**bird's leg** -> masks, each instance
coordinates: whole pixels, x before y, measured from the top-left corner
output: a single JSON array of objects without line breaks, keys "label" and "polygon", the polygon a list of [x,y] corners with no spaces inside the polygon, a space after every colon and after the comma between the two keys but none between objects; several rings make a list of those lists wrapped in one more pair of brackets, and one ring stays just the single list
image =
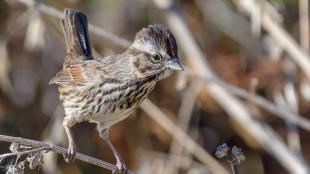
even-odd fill
[{"label": "bird's leg", "polygon": [[75,122],[72,118],[73,117],[65,117],[63,121],[63,125],[65,129],[68,139],[69,143],[68,151],[67,152],[64,156],[65,161],[68,162],[72,162],[74,160],[76,153],[76,146],[73,135],[71,128],[74,126]]},{"label": "bird's leg", "polygon": [[112,151],[117,161],[116,165],[118,169],[119,170],[113,172],[117,174],[120,173],[124,174],[122,173],[126,174],[128,169],[125,163],[122,158],[117,151],[114,146],[109,139],[110,138],[106,138],[105,140],[108,145]]},{"label": "bird's leg", "polygon": [[112,172],[114,173],[112,174],[126,174],[128,170],[128,169],[124,161],[117,151],[112,143],[109,138],[109,128],[102,128],[99,124],[98,129],[99,133],[101,137],[102,138],[103,138],[108,145],[111,150],[112,150],[114,156],[115,156],[117,163],[116,161],[117,170]]}]

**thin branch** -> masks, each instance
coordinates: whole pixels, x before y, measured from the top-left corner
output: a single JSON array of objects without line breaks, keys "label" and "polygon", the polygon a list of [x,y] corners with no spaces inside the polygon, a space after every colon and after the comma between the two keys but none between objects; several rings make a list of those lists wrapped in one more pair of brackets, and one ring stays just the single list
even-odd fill
[{"label": "thin branch", "polygon": [[[299,108],[298,95],[295,87],[292,81],[287,81],[285,84],[283,92],[284,96],[284,106],[287,106],[288,110],[292,111],[294,113],[298,113]],[[287,138],[288,146],[294,151],[300,152],[301,150],[300,136],[299,131],[297,125],[290,122],[286,122],[287,136]]]},{"label": "thin branch", "polygon": [[[188,132],[189,125],[191,117],[191,115],[195,105],[198,93],[202,86],[201,83],[191,83],[188,87],[184,93],[182,97],[181,104],[179,108],[177,120],[176,124],[182,131],[187,132]],[[181,162],[180,162],[182,158],[188,158],[189,160],[193,160],[191,155],[189,155],[187,151],[184,151],[184,147],[180,146],[178,141],[174,138],[170,146],[170,151],[169,158],[167,162],[168,171],[171,170],[170,174],[171,173],[178,173],[178,171],[181,166]],[[195,139],[194,136],[193,139]]]},{"label": "thin branch", "polygon": [[160,124],[166,131],[173,135],[174,139],[178,141],[180,145],[181,145],[185,148],[190,152],[195,155],[197,159],[207,165],[210,170],[211,171],[215,174],[228,174],[228,172],[207,152],[196,142],[183,131],[178,127],[155,105],[148,100],[145,100],[141,105],[140,107],[154,120]]},{"label": "thin branch", "polygon": [[309,11],[308,13],[309,7],[309,0],[299,0],[299,35],[301,45],[304,50],[308,53],[309,53]]},{"label": "thin branch", "polygon": [[[273,99],[278,106],[286,107],[287,108],[296,113],[298,113],[298,106],[295,102],[296,102],[297,102],[295,96],[295,90],[293,84],[290,82],[286,82],[283,93],[280,91],[275,91],[273,94]],[[286,125],[287,135],[286,139],[291,150],[299,152],[300,150],[300,143],[299,132],[296,124],[294,124],[290,122],[286,122]],[[294,102],[293,104],[292,101],[294,101]]]},{"label": "thin branch", "polygon": [[[0,135],[0,142],[13,142],[34,148],[38,149],[39,148],[46,148],[46,149],[62,155],[64,155],[67,153],[67,149],[56,145],[43,142],[39,141],[32,140],[19,137],[8,136],[4,135]],[[114,170],[118,168],[116,166],[112,164],[95,158],[90,156],[85,155],[80,153],[76,153],[76,159],[83,161],[90,164],[113,171]],[[134,172],[130,171],[129,172],[129,173],[134,174]]]},{"label": "thin branch", "polygon": [[224,82],[219,79],[215,78],[208,78],[199,74],[188,68],[184,68],[186,69],[186,75],[195,77],[206,82],[207,83],[216,83],[223,87],[232,94],[244,99],[246,99],[254,103],[268,111],[274,114],[280,118],[295,124],[308,131],[310,131],[310,121],[304,117],[292,112],[285,108],[280,106],[278,106],[262,97],[258,95],[249,93],[249,92],[243,89],[233,85]]},{"label": "thin branch", "polygon": [[46,150],[46,151],[50,150],[51,147],[47,146],[43,147],[37,148],[32,149],[19,152],[16,152],[8,153],[0,155],[0,160],[11,156],[22,156],[28,154],[34,153]]}]

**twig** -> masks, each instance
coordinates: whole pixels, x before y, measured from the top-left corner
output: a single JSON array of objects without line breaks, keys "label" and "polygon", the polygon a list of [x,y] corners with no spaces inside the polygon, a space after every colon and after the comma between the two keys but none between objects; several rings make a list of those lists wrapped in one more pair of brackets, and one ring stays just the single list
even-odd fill
[{"label": "twig", "polygon": [[[32,149],[34,150],[38,149],[39,148],[45,148],[59,154],[61,154],[63,155],[67,153],[67,149],[64,148],[56,145],[43,142],[39,141],[32,140],[19,137],[8,136],[4,135],[0,135],[0,142],[13,142],[27,146],[29,146],[36,149]],[[114,165],[110,163],[94,158],[90,156],[85,155],[80,153],[77,153],[75,158],[82,161],[92,164],[99,167],[107,169],[112,171],[116,169],[118,168]],[[134,173],[135,172],[129,171],[129,173],[134,174]]]},{"label": "twig", "polygon": [[228,161],[230,167],[232,172],[232,174],[239,174],[239,166],[237,165],[232,164],[235,162],[231,161]]},{"label": "twig", "polygon": [[157,122],[168,132],[173,135],[173,136],[179,143],[181,145],[185,148],[190,152],[195,155],[197,159],[207,165],[211,172],[215,174],[228,174],[228,173],[216,160],[190,137],[185,133],[170,120],[159,108],[148,100],[145,100],[141,105],[140,107],[153,119]]},{"label": "twig", "polygon": [[[188,130],[189,125],[192,112],[196,102],[196,100],[198,93],[202,86],[201,83],[191,83],[184,93],[182,97],[182,101],[178,112],[178,119],[176,124],[182,131],[187,132]],[[168,170],[173,170],[170,172],[175,171],[172,173],[178,173],[178,170],[181,166],[181,157],[186,158],[193,159],[188,155],[189,154],[184,152],[184,148],[178,144],[180,143],[175,139],[174,138],[170,146],[170,151],[169,158],[167,162],[167,167],[169,167]]]},{"label": "twig", "polygon": [[236,171],[234,166],[232,165],[230,165],[232,172],[232,174],[236,174]]},{"label": "twig", "polygon": [[[279,91],[275,91],[273,94],[273,99],[278,106],[286,107],[287,108],[292,111],[296,113],[298,113],[298,106],[297,104],[295,90],[293,84],[290,82],[286,82],[283,93]],[[296,125],[296,124],[290,122],[286,122],[287,137],[286,137],[288,144],[288,145],[292,151],[296,151],[299,152],[300,150],[300,141],[298,129]]]},{"label": "twig", "polygon": [[50,150],[51,147],[47,146],[43,147],[42,147],[29,150],[18,152],[7,153],[5,154],[0,155],[0,159],[2,159],[6,158],[10,156],[22,156],[24,155],[33,153],[38,152],[45,150]]},{"label": "twig", "polygon": [[[251,28],[252,34],[256,36],[260,36],[261,34],[261,10],[263,9],[257,9],[254,14],[253,12],[250,16],[251,20]],[[257,3],[262,3],[262,0],[258,0],[258,1],[255,2]]]},{"label": "twig", "polygon": [[308,131],[310,131],[310,121],[302,116],[292,112],[285,108],[284,107],[278,106],[262,97],[258,95],[252,94],[245,90],[241,88],[229,84],[224,82],[219,79],[215,78],[208,78],[199,74],[188,68],[184,68],[186,69],[186,75],[195,77],[204,81],[207,83],[216,83],[223,87],[232,94],[237,96],[248,100],[254,103],[268,111],[285,120],[295,124]]},{"label": "twig", "polygon": [[309,5],[309,0],[299,0],[299,35],[301,45],[304,50],[308,53],[309,53],[309,11],[308,13]]}]

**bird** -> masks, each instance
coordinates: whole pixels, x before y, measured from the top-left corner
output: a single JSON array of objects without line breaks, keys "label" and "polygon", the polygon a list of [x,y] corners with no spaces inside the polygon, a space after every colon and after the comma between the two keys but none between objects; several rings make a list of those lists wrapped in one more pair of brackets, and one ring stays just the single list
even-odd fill
[{"label": "bird", "polygon": [[88,35],[88,25],[86,15],[81,11],[68,8],[64,10],[64,15],[62,22],[66,43],[66,54],[62,69],[50,80],[50,84],[57,84],[59,91],[59,95],[65,111],[65,116],[63,120],[63,126],[67,135],[69,143],[68,151],[65,156],[65,161],[70,162],[74,159],[76,152],[76,146],[74,137],[71,129],[76,124],[84,121],[97,124],[97,129],[101,138],[105,141],[115,156],[117,169],[114,173],[126,173],[128,169],[124,161],[113,145],[109,138],[109,131],[112,126],[128,117],[143,101],[153,89],[157,82],[168,77],[176,71],[183,71],[183,67],[178,58],[178,48],[175,38],[168,28],[161,24],[153,24],[146,27],[137,32],[131,45],[122,53],[105,57],[93,57]]}]

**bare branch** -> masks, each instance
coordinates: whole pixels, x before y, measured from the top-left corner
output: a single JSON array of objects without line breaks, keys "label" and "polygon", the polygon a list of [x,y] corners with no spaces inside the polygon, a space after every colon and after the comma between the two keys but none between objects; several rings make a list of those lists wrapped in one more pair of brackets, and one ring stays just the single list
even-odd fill
[{"label": "bare branch", "polygon": [[258,95],[252,94],[245,90],[236,86],[226,83],[216,78],[208,78],[199,74],[188,68],[184,68],[186,69],[186,73],[185,74],[189,76],[193,76],[208,83],[216,83],[223,87],[232,94],[242,98],[250,101],[254,103],[268,111],[274,114],[280,118],[295,124],[306,130],[310,131],[310,121],[302,116],[299,115],[290,111],[284,107],[278,106],[262,97]]},{"label": "bare branch", "polygon": [[157,122],[167,131],[171,134],[173,135],[173,136],[179,143],[181,145],[197,157],[197,159],[206,164],[212,173],[217,174],[228,174],[228,173],[215,159],[190,137],[183,131],[178,127],[155,105],[148,100],[146,100],[141,104],[141,108],[153,119]]},{"label": "bare branch", "polygon": [[[13,142],[34,148],[36,148],[28,151],[20,152],[20,154],[28,153],[32,153],[38,151],[45,150],[49,150],[59,154],[63,155],[67,153],[67,149],[56,145],[43,142],[39,141],[32,140],[19,137],[8,136],[4,135],[0,135],[0,142]],[[112,171],[118,168],[116,166],[112,164],[95,158],[79,153],[77,153],[75,158],[84,162],[92,164],[99,167],[107,169]],[[19,154],[12,152],[14,153],[8,154],[3,154],[6,156],[2,156],[4,157],[10,155],[14,155]],[[130,171],[129,173],[133,174],[135,173]]]},{"label": "bare branch", "polygon": [[33,149],[20,152],[16,152],[8,153],[0,155],[0,159],[2,159],[6,158],[10,156],[22,156],[24,155],[33,153],[38,152],[45,150],[47,151],[50,150],[51,147],[47,146],[44,147],[36,148]]},{"label": "bare branch", "polygon": [[301,45],[304,50],[308,53],[309,53],[309,11],[308,13],[309,7],[309,0],[299,0],[299,35]]},{"label": "bare branch", "polygon": [[[188,132],[190,120],[191,118],[192,112],[195,106],[197,96],[199,91],[202,86],[201,83],[191,83],[186,90],[183,95],[181,104],[179,108],[177,120],[176,124],[182,131],[187,132]],[[170,152],[169,159],[167,162],[168,171],[171,170],[170,173],[173,171],[173,173],[178,173],[178,171],[181,166],[181,159],[184,158],[188,158],[188,160],[193,160],[191,155],[186,151],[184,151],[184,147],[180,146],[178,141],[174,138],[170,146]],[[193,140],[198,139],[192,135],[191,134]]]}]

